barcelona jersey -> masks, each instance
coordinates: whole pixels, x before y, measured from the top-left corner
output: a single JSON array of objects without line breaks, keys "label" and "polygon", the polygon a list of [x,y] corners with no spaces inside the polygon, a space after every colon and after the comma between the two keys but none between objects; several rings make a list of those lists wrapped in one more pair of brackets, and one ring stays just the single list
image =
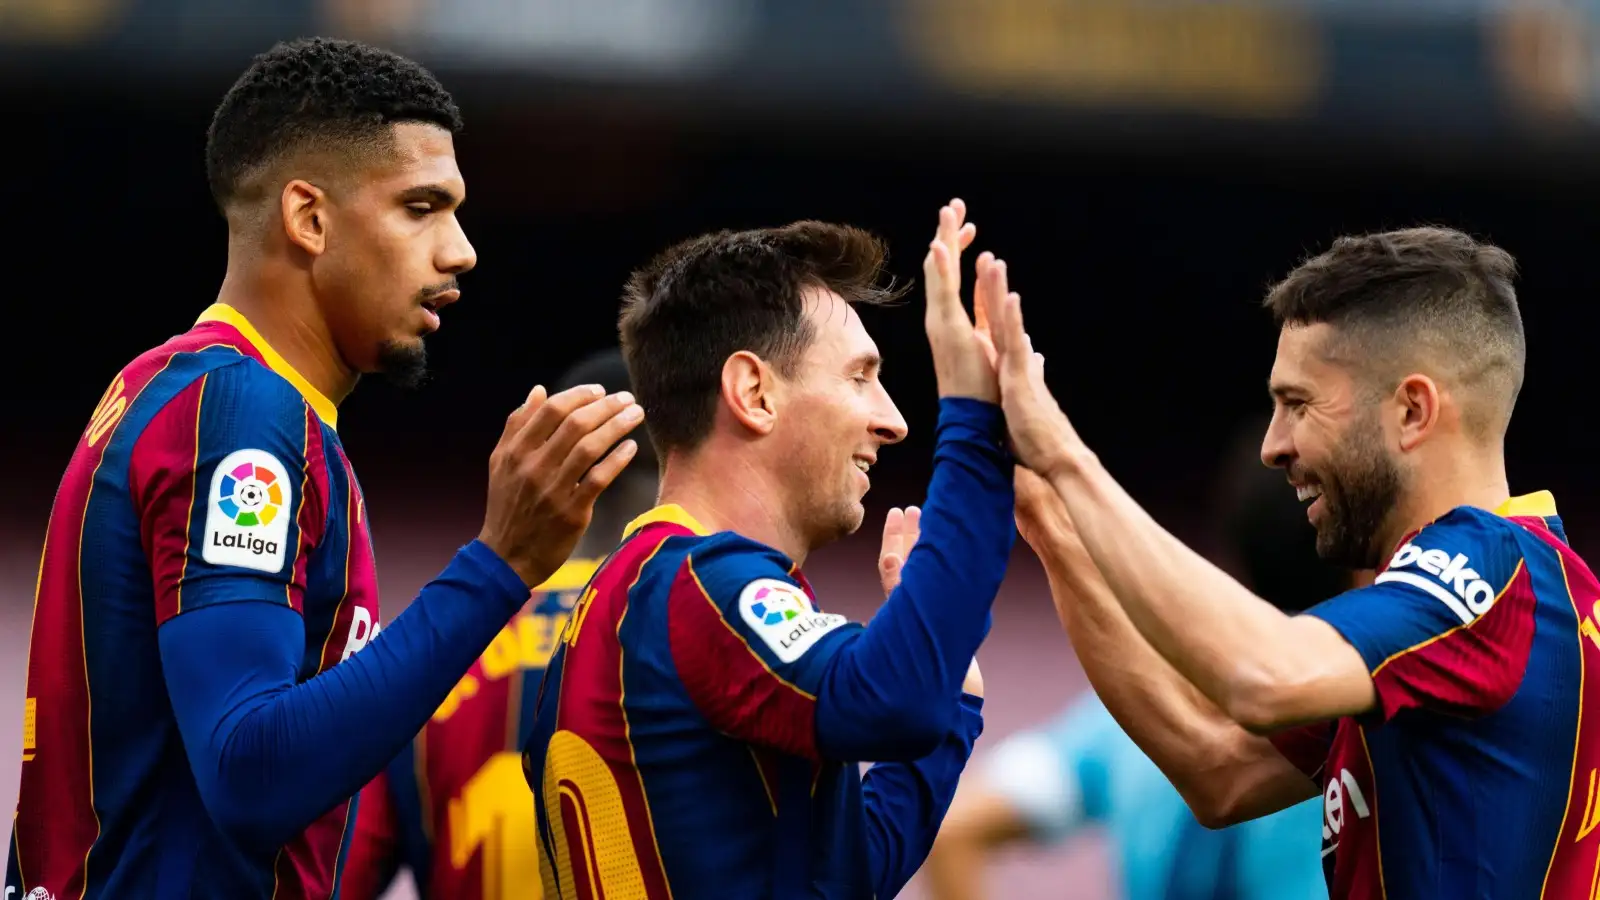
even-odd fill
[{"label": "barcelona jersey", "polygon": [[1331,896],[1345,900],[1392,898],[1586,898],[1594,896],[1600,867],[1600,652],[1600,582],[1568,545],[1551,496],[1543,492],[1513,499],[1496,512],[1461,506],[1405,538],[1372,584],[1339,596],[1307,611],[1337,629],[1364,658],[1376,691],[1377,707],[1364,716],[1293,729],[1273,738],[1280,751],[1323,787],[1322,852]]},{"label": "barcelona jersey", "polygon": [[527,606],[499,634],[403,753],[362,792],[356,832],[343,878],[342,900],[376,900],[402,864],[409,868],[424,900],[540,900],[532,794],[522,773],[521,749],[540,678],[578,597],[599,561],[571,560],[534,591]]},{"label": "barcelona jersey", "polygon": [[[782,553],[732,532],[709,532],[680,507],[668,504],[636,520],[578,600],[540,689],[534,726],[523,759],[535,794],[540,872],[546,900],[745,898],[869,898],[876,883],[890,896],[923,860],[982,723],[976,698],[950,698],[951,725],[943,744],[915,761],[876,764],[863,776],[857,763],[834,760],[819,750],[818,701],[833,662],[865,634],[863,626],[819,609],[803,573]],[[889,817],[889,829],[911,838],[888,851],[876,837]],[[898,874],[874,879],[875,863]]]},{"label": "barcelona jersey", "polygon": [[378,627],[378,600],[373,557],[360,489],[335,431],[336,407],[307,383],[236,310],[217,304],[191,330],[138,357],[113,378],[77,444],[54,501],[39,573],[28,665],[21,785],[5,880],[7,898],[261,897],[326,899],[337,894],[339,864],[355,805],[341,802],[285,846],[239,846],[216,829],[202,804],[164,683],[156,630],[165,622],[197,608],[239,602],[282,604],[301,614],[305,648],[298,675],[306,680],[365,646]]}]

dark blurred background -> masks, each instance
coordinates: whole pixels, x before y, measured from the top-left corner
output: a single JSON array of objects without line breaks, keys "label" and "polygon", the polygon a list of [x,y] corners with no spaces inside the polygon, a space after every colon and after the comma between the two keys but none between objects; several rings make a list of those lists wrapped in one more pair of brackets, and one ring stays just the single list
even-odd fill
[{"label": "dark blurred background", "polygon": [[[1056,392],[1086,438],[1134,495],[1178,534],[1213,552],[1213,485],[1239,435],[1263,411],[1275,332],[1258,306],[1265,285],[1341,233],[1429,222],[1457,226],[1498,242],[1519,258],[1531,364],[1509,445],[1513,490],[1554,489],[1580,551],[1595,549],[1596,479],[1588,464],[1600,442],[1588,429],[1600,144],[1600,6],[1511,0],[1200,2],[1113,0],[537,0],[0,0],[0,158],[7,203],[13,385],[0,456],[0,810],[13,804],[31,593],[54,485],[98,395],[127,359],[185,328],[213,298],[224,269],[225,229],[206,192],[201,155],[210,110],[252,55],[277,39],[315,33],[365,38],[423,59],[458,96],[469,126],[457,145],[471,196],[462,217],[481,258],[431,346],[436,380],[416,393],[364,383],[341,412],[341,433],[368,493],[389,617],[478,529],[487,456],[504,416],[534,384],[615,337],[616,299],[628,271],[666,243],[706,230],[821,218],[868,226],[892,242],[894,272],[915,279],[939,204],[961,195],[979,226],[978,246],[1007,258]],[[865,616],[878,600],[870,564],[882,508],[920,500],[928,469],[935,396],[917,301],[865,315],[888,360],[885,379],[912,425],[911,440],[884,453],[864,534],[818,556],[809,569],[828,600]],[[984,653],[992,738],[1052,713],[1085,686],[1051,612],[1038,566],[1023,550],[1017,558]],[[1018,855],[994,875],[995,895],[1106,898],[1109,880],[1096,846]]]}]

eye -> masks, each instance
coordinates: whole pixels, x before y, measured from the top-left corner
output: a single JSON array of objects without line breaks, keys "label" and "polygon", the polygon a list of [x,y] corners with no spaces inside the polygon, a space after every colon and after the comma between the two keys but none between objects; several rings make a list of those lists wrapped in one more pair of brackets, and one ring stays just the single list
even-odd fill
[{"label": "eye", "polygon": [[411,203],[406,205],[407,212],[413,217],[419,219],[424,218],[433,212],[434,210],[431,204],[423,203]]}]

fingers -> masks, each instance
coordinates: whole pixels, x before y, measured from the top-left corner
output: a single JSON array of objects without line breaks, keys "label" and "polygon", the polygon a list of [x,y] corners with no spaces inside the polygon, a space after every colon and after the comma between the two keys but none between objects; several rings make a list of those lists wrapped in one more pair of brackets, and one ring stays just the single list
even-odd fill
[{"label": "fingers", "polygon": [[879,561],[881,567],[887,558],[903,553],[903,544],[901,538],[905,523],[905,512],[899,508],[892,508],[887,513],[884,522]]},{"label": "fingers", "polygon": [[989,329],[990,309],[996,302],[993,292],[995,286],[994,271],[996,265],[1002,265],[991,252],[985,251],[978,256],[975,262],[974,321],[976,331],[981,335],[986,335]]},{"label": "fingers", "polygon": [[511,412],[508,416],[500,439],[502,443],[517,433],[540,408],[547,398],[546,389],[541,385],[536,385],[530,392],[524,402]]},{"label": "fingers", "polygon": [[999,356],[1001,369],[1000,373],[1003,378],[1014,379],[1019,385],[1028,379],[1031,365],[1031,343],[1025,331],[1020,305],[1020,296],[1014,292],[1006,294],[1001,306],[1000,313],[992,324],[991,336]]},{"label": "fingers", "polygon": [[901,532],[902,536],[903,556],[907,556],[920,538],[920,523],[921,509],[916,506],[907,506],[904,512],[904,526]]},{"label": "fingers", "polygon": [[592,506],[602,492],[610,486],[637,454],[638,444],[632,439],[624,441],[586,472],[574,492],[573,498],[576,503],[586,509]]},{"label": "fingers", "polygon": [[966,206],[958,197],[940,209],[938,228],[923,264],[930,320],[955,321],[958,315],[963,322],[969,322],[960,299],[961,272],[960,267],[960,254],[975,239],[976,229],[974,225],[965,222]]},{"label": "fingers", "polygon": [[541,464],[558,466],[558,484],[576,484],[587,470],[643,420],[643,412],[628,392],[620,392],[602,401],[590,404],[567,418],[541,452],[544,457]]},{"label": "fingers", "polygon": [[513,441],[524,446],[538,446],[545,443],[574,412],[604,396],[604,390],[598,383],[573,387],[556,394],[543,401],[532,413],[513,437]]}]

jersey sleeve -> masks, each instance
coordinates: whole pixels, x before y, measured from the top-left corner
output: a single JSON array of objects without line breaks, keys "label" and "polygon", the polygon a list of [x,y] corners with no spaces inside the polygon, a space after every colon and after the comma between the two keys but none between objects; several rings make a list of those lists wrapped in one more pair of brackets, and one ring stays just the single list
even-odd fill
[{"label": "jersey sleeve", "polygon": [[1484,511],[1464,507],[1447,514],[1402,544],[1373,584],[1344,593],[1306,612],[1330,624],[1362,655],[1378,696],[1373,718],[1383,722],[1409,709],[1423,709],[1465,717],[1492,713],[1511,698],[1519,686],[1528,660],[1533,635],[1535,604],[1532,582],[1514,524]]},{"label": "jersey sleeve", "polygon": [[819,758],[815,721],[817,694],[831,658],[862,629],[842,616],[821,611],[791,572],[788,561],[775,551],[725,532],[701,542],[686,556],[671,585],[668,612],[669,647],[681,681],[693,702],[713,727],[733,737],[811,759]]},{"label": "jersey sleeve", "polygon": [[328,485],[319,421],[294,388],[252,361],[244,360],[209,371],[175,395],[152,419],[136,441],[130,462],[129,484],[141,521],[143,541],[154,583],[157,625],[184,611],[231,601],[266,601],[301,610],[307,558],[325,530]]},{"label": "jersey sleeve", "polygon": [[1331,722],[1316,722],[1288,729],[1271,735],[1269,739],[1276,750],[1312,781],[1319,783],[1330,753],[1337,725]]}]

